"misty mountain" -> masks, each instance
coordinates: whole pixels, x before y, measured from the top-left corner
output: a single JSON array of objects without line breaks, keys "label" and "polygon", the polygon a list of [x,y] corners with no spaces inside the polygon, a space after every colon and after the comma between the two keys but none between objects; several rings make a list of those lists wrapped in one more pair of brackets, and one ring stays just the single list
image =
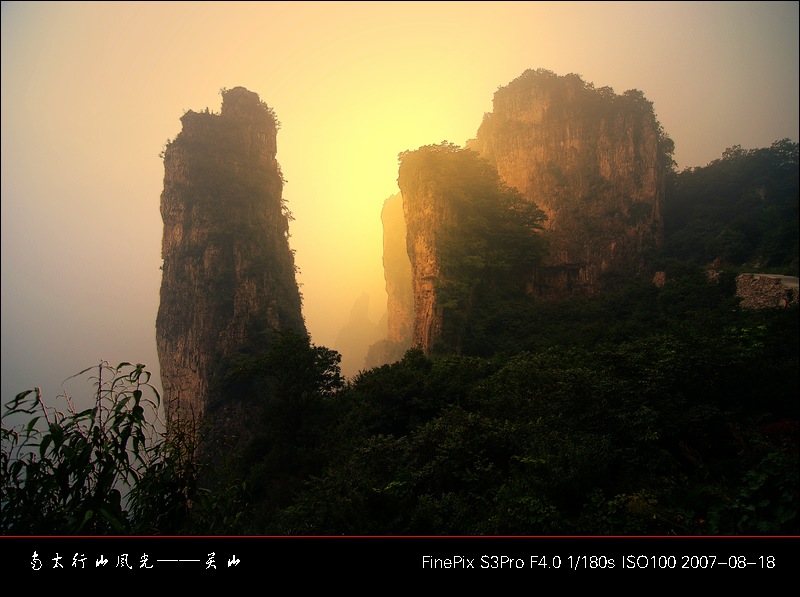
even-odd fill
[{"label": "misty mountain", "polygon": [[369,314],[370,296],[364,291],[355,301],[347,321],[337,334],[334,345],[342,357],[341,368],[342,374],[351,378],[366,368],[365,361],[369,347],[377,341],[386,336],[387,330],[387,316],[385,312],[377,322],[370,319]]}]

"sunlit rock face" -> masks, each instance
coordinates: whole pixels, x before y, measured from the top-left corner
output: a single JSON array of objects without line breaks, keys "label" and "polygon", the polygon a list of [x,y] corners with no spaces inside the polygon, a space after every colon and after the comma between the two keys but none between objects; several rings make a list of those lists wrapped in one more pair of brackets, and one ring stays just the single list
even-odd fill
[{"label": "sunlit rock face", "polygon": [[595,88],[576,75],[558,76],[542,69],[528,71],[494,94],[492,113],[486,114],[475,139],[468,142],[467,147],[476,151],[496,167],[501,179],[538,205],[548,216],[545,234],[549,244],[549,256],[530,280],[530,292],[539,298],[593,294],[615,275],[643,274],[645,252],[661,246],[663,235],[661,208],[665,190],[665,175],[672,143],[664,136],[650,104],[638,90],[618,95],[610,88]]},{"label": "sunlit rock face", "polygon": [[442,333],[443,311],[437,296],[437,284],[440,278],[438,231],[446,226],[450,216],[444,192],[425,172],[404,170],[401,166],[398,181],[403,199],[403,208],[406,227],[406,247],[411,266],[411,281],[414,317],[411,342],[412,346],[428,351],[440,338]]},{"label": "sunlit rock face", "polygon": [[411,267],[406,246],[406,228],[402,196],[399,192],[386,200],[381,214],[384,233],[384,251],[383,256],[384,274],[388,299],[388,332],[387,337],[389,341],[410,346],[411,332],[413,328],[413,301]]},{"label": "sunlit rock face", "polygon": [[406,228],[402,195],[398,193],[386,199],[382,208],[381,217],[383,229],[383,261],[385,285],[387,296],[387,337],[369,347],[364,367],[371,368],[399,360],[411,345],[414,316],[411,264],[408,256],[406,244]]},{"label": "sunlit rock face", "polygon": [[156,327],[156,337],[168,426],[178,420],[198,421],[208,407],[211,376],[220,359],[237,351],[255,334],[268,330],[291,329],[305,333],[293,254],[289,247],[289,214],[282,201],[283,178],[276,157],[277,122],[271,109],[254,93],[240,87],[223,91],[221,113],[187,111],[181,119],[183,129],[164,151],[164,188],[161,196],[163,273]]}]

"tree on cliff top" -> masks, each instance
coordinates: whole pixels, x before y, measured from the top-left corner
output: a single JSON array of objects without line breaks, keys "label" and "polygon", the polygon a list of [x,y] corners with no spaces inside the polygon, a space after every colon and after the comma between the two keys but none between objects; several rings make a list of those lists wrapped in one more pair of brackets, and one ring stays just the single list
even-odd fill
[{"label": "tree on cliff top", "polygon": [[797,276],[800,220],[798,213],[798,167],[800,153],[797,143],[786,138],[773,142],[770,147],[747,150],[738,145],[726,149],[721,156],[704,167],[688,168],[670,177],[664,211],[666,244],[665,255],[674,258],[695,260],[703,264],[719,259],[736,267],[765,268]]}]

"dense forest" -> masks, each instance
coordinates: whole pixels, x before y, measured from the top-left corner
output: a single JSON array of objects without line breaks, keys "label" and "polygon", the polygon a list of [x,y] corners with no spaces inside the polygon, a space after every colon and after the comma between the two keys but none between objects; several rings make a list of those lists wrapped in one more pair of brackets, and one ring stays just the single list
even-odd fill
[{"label": "dense forest", "polygon": [[[162,435],[155,422],[159,397],[142,365],[99,366],[83,372],[95,384],[96,408],[80,412],[48,405],[35,389],[4,403],[0,530],[4,534],[467,535],[800,535],[798,431],[798,308],[742,309],[736,296],[735,275],[748,270],[798,276],[798,144],[783,139],[761,150],[730,149],[708,166],[671,172],[664,207],[664,247],[648,257],[650,269],[667,273],[662,287],[645,278],[618,280],[614,291],[567,301],[499,300],[477,319],[459,354],[427,354],[411,349],[397,362],[361,372],[349,381],[339,375],[339,354],[296,333],[274,334],[220,364],[215,382],[220,400],[256,400],[263,405],[259,430],[242,451],[232,452],[223,441],[214,445],[213,455],[197,450],[195,430]],[[475,292],[502,292],[503,284],[487,285],[469,267],[460,279],[455,255],[449,272]],[[491,242],[518,242],[515,221]],[[492,252],[498,244],[479,251],[497,256],[497,268],[519,252]],[[464,205],[483,220],[493,217],[490,205]],[[515,202],[516,196],[488,187],[501,200]],[[13,429],[5,423],[26,418]]]},{"label": "dense forest", "polygon": [[727,149],[720,158],[701,168],[690,168],[671,176],[668,201],[664,205],[665,256],[705,264],[717,259],[735,267],[747,267],[754,271],[767,271],[798,276],[798,144],[784,138],[767,148],[747,150],[737,146]]}]

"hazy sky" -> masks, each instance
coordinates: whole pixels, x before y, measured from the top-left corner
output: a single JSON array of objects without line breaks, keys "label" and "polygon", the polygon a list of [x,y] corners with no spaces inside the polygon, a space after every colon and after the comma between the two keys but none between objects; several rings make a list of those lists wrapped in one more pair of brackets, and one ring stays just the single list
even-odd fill
[{"label": "hazy sky", "polygon": [[158,154],[180,131],[184,111],[220,110],[220,88],[247,87],[273,108],[281,124],[277,156],[287,182],[283,193],[293,214],[290,243],[295,250],[306,320],[314,342],[331,348],[355,301],[367,291],[373,321],[385,310],[380,213],[384,199],[397,192],[397,153],[446,140],[461,145],[474,136],[485,112],[491,111],[493,93],[529,69],[546,68],[560,75],[575,73],[599,87],[642,90],[674,143],[679,168],[705,165],[733,145],[759,149],[785,137],[798,140],[798,2],[2,2],[2,400],[35,385],[54,398],[64,378],[101,360],[142,362],[158,373],[154,326],[159,300],[162,223],[159,210],[164,165]]}]

